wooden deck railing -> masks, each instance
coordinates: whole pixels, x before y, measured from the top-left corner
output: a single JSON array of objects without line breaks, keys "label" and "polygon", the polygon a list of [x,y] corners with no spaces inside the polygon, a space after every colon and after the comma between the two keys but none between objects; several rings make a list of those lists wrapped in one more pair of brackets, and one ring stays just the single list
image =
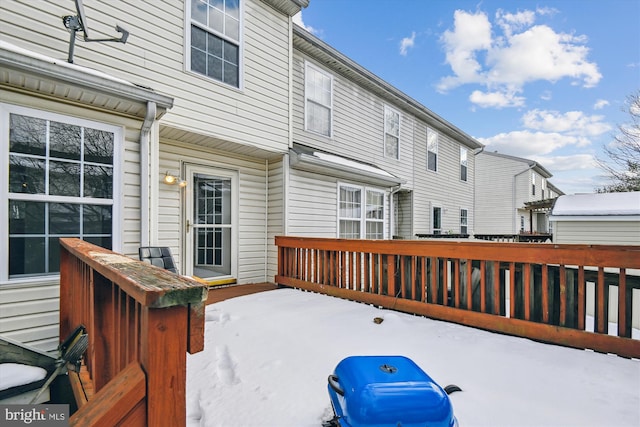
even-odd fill
[{"label": "wooden deck railing", "polygon": [[96,394],[70,417],[70,426],[116,425],[137,426],[184,426],[186,422],[186,354],[201,351],[204,346],[204,304],[208,289],[202,284],[80,240],[70,238],[61,240],[60,281],[60,336],[64,337],[79,325],[84,325],[89,336],[89,345],[84,361]]},{"label": "wooden deck railing", "polygon": [[[393,309],[489,330],[567,346],[613,353],[626,357],[640,357],[640,340],[632,338],[632,319],[637,319],[640,313],[632,313],[632,289],[640,289],[640,246],[557,245],[553,244],[395,240],[352,240],[277,236],[276,241],[279,250],[277,284],[305,289]],[[609,331],[609,316],[615,319],[616,331]],[[587,321],[594,318],[594,331],[587,331]],[[593,294],[594,305],[587,307],[587,294]],[[610,294],[612,303],[617,295],[617,305],[609,304]]]}]

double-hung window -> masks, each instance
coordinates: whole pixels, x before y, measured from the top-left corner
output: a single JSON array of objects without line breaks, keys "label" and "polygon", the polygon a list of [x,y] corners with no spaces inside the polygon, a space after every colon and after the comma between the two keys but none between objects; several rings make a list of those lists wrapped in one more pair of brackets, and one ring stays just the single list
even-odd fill
[{"label": "double-hung window", "polygon": [[536,192],[536,175],[533,171],[531,174],[531,183],[532,195],[535,196]]},{"label": "double-hung window", "polygon": [[329,74],[309,63],[306,63],[305,72],[305,124],[306,130],[328,137],[332,137],[332,101],[333,77]]},{"label": "double-hung window", "polygon": [[344,238],[357,239],[361,238],[370,239],[384,239],[385,211],[385,193],[381,190],[374,189],[350,185],[343,184],[339,186],[339,210],[338,214],[339,228],[339,238]]},{"label": "double-hung window", "polygon": [[466,209],[460,209],[460,233],[463,234],[468,234],[468,210]]},{"label": "double-hung window", "polygon": [[468,164],[468,151],[465,147],[460,147],[460,180],[463,181],[467,182]]},{"label": "double-hung window", "polygon": [[241,27],[240,0],[187,0],[190,12],[190,23],[189,27],[190,43],[190,55],[189,66],[190,70],[201,74],[234,87],[240,87],[240,41]]},{"label": "double-hung window", "polygon": [[9,132],[0,138],[1,155],[8,166],[8,183],[0,191],[0,237],[3,248],[0,252],[8,254],[8,264],[0,266],[0,280],[59,273],[59,237],[77,237],[108,249],[113,247],[113,228],[117,221],[117,182],[120,173],[116,156],[122,131],[117,127],[16,107],[9,107],[0,118],[2,122],[8,124]]},{"label": "double-hung window", "polygon": [[399,159],[400,124],[400,113],[385,105],[384,110],[384,153],[385,157]]},{"label": "double-hung window", "polygon": [[437,171],[438,143],[438,136],[437,132],[427,127],[427,169],[435,172]]}]

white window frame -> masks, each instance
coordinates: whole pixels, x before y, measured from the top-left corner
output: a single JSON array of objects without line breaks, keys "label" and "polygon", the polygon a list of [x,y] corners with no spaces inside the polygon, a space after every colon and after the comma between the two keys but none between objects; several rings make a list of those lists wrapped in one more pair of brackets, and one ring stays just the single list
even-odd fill
[{"label": "white window frame", "polygon": [[[53,203],[77,203],[81,201],[85,204],[112,206],[112,228],[111,232],[112,250],[117,252],[121,250],[121,243],[123,194],[122,193],[123,173],[122,160],[124,156],[124,131],[122,127],[113,125],[30,108],[0,103],[0,128],[7,131],[0,133],[0,163],[7,168],[0,181],[0,253],[6,254],[5,260],[0,263],[0,284],[9,283],[48,281],[59,277],[59,272],[32,276],[24,276],[9,278],[9,267],[8,263],[9,251],[9,219],[8,208],[10,200],[20,200]],[[9,138],[10,118],[11,114],[26,116],[110,132],[114,134],[112,198],[108,199],[83,197],[36,194],[9,193],[8,169],[9,161]]]},{"label": "white window frame", "polygon": [[[337,229],[336,234],[338,238],[342,238],[340,234],[340,225],[343,220],[354,221],[352,222],[358,221],[360,225],[359,227],[360,239],[370,239],[367,236],[366,227],[367,223],[382,223],[383,234],[381,239],[386,239],[387,237],[388,220],[387,216],[387,193],[384,189],[364,186],[347,183],[338,183],[337,194]],[[355,217],[342,217],[340,214],[340,202],[341,204],[340,193],[342,188],[348,188],[360,191],[361,198],[360,203],[360,217],[356,219]],[[377,219],[367,218],[367,193],[370,192],[377,193],[382,195],[383,205],[382,207],[383,219],[375,218]]]},{"label": "white window frame", "polygon": [[[443,228],[443,212],[444,210],[442,206],[438,205],[433,205],[431,211],[431,224],[432,234],[442,234]],[[439,210],[440,228],[436,228],[435,225],[435,214],[436,210]]]},{"label": "white window frame", "polygon": [[[468,150],[464,147],[460,146],[460,180],[464,182],[468,182]],[[464,171],[464,180],[463,177],[463,169]]]},{"label": "white window frame", "polygon": [[[185,8],[184,27],[185,31],[184,54],[185,59],[184,64],[184,70],[194,75],[225,86],[232,89],[243,90],[244,86],[243,81],[243,65],[244,51],[243,46],[244,0],[238,0],[239,4],[239,18],[238,16],[239,34],[237,40],[199,22],[192,19],[191,12],[192,4],[192,0],[185,0]],[[191,28],[192,24],[213,35],[225,41],[238,46],[238,87],[202,73],[192,70],[191,65]]]},{"label": "white window frame", "polygon": [[[384,128],[383,153],[384,157],[391,158],[398,160],[400,155],[400,136],[401,116],[400,112],[393,108],[387,105],[384,105],[383,117],[384,123]],[[388,154],[387,146],[387,142],[388,136],[396,139],[396,155],[395,157]],[[388,125],[388,121],[387,118],[391,115],[397,117],[397,126],[395,126],[395,134],[393,131]]]},{"label": "white window frame", "polygon": [[[439,135],[436,131],[428,127],[427,126],[426,133],[426,142],[427,150],[426,167],[428,171],[436,172],[437,174],[438,168],[438,155]],[[434,153],[435,157],[435,163],[433,168],[430,168],[429,153]]]},{"label": "white window frame", "polygon": [[541,199],[543,200],[545,199],[546,185],[546,179],[542,178],[541,181]]},{"label": "white window frame", "polygon": [[[334,88],[334,82],[333,75],[321,68],[308,61],[305,61],[304,95],[305,129],[306,131],[328,138],[332,138],[334,129],[333,110]],[[330,101],[328,106],[318,101],[310,98],[308,87],[308,78],[310,71],[318,73],[329,79],[330,83]],[[311,112],[309,106],[308,106],[310,102],[320,106],[329,110],[328,134],[310,128],[310,114]]]},{"label": "white window frame", "polygon": [[[469,219],[469,213],[468,209],[464,208],[460,208],[460,234],[470,234],[468,233],[469,227],[468,229]],[[463,226],[465,229],[467,230],[463,230]]]},{"label": "white window frame", "polygon": [[531,174],[531,186],[532,196],[535,196],[536,194],[536,173],[532,171]]}]

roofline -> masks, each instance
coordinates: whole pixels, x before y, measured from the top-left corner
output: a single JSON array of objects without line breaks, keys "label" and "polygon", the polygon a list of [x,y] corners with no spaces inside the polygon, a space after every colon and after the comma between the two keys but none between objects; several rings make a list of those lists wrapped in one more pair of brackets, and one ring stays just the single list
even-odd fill
[{"label": "roofline", "polygon": [[8,43],[0,44],[0,67],[10,68],[30,73],[34,75],[74,84],[83,88],[140,102],[155,102],[159,108],[170,109],[173,105],[173,98],[168,96],[159,94],[152,90],[87,68],[68,63],[64,61],[36,54],[30,55],[31,52],[7,49]]},{"label": "roofline", "polygon": [[545,176],[545,178],[549,178],[553,176],[546,168],[539,163],[533,160],[519,157],[500,153],[483,150],[482,152],[478,152],[477,154],[484,154],[492,156],[497,157],[505,158],[525,163],[530,167],[538,170],[541,174]]},{"label": "roofline", "polygon": [[[293,24],[293,36],[302,39],[334,58],[344,66],[357,73],[367,80],[380,91],[386,93],[388,97],[393,98],[400,105],[402,105],[417,116],[422,118],[428,122],[435,122],[438,126],[433,126],[439,128],[463,143],[473,149],[484,147],[481,143],[460,129],[444,119],[417,101],[352,60],[303,28],[296,24]],[[309,52],[305,52],[311,56],[314,55]]]}]

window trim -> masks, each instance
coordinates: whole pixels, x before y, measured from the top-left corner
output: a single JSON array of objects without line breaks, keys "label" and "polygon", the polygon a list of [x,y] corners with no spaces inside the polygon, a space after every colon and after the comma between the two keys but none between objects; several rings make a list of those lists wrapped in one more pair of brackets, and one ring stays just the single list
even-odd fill
[{"label": "window trim", "polygon": [[532,171],[531,176],[531,189],[532,191],[531,195],[534,196],[536,195],[536,173]]},{"label": "window trim", "polygon": [[[342,238],[340,235],[340,224],[343,219],[354,220],[354,218],[344,217],[340,216],[340,192],[343,187],[361,190],[361,212],[358,221],[360,225],[360,239],[367,239],[366,230],[366,226],[368,222],[383,223],[383,235],[381,239],[387,239],[388,234],[387,230],[389,221],[387,210],[388,208],[387,191],[381,188],[355,184],[344,182],[338,182],[337,187],[337,207],[336,216],[337,220],[336,229],[336,234],[337,238]],[[383,220],[374,219],[374,220],[366,218],[366,197],[368,191],[382,194],[383,202]]]},{"label": "window trim", "polygon": [[[469,234],[469,210],[466,208],[460,208],[459,212],[459,216],[460,224],[459,223],[460,229],[460,234]],[[465,213],[464,218],[466,222],[467,223],[463,225],[463,212]],[[464,226],[466,229],[464,232],[463,229]]]},{"label": "window trim", "polygon": [[[334,134],[334,76],[322,68],[309,61],[305,60],[304,79],[303,83],[304,97],[304,130],[324,138],[332,139]],[[331,87],[329,111],[329,135],[326,135],[309,128],[309,109],[307,106],[309,100],[307,94],[307,77],[309,68],[329,78]],[[325,107],[325,105],[319,104]]]},{"label": "window trim", "polygon": [[[426,152],[427,150],[426,159],[426,169],[431,172],[438,173],[438,158],[439,140],[439,136],[438,132],[428,126],[426,129]],[[431,132],[435,137],[435,151],[429,150],[429,135]],[[435,162],[434,169],[429,168],[429,154],[430,152],[435,154]]]},{"label": "window trim", "polygon": [[[442,206],[440,205],[433,204],[431,210],[431,219],[430,224],[431,230],[431,234],[443,234],[443,214],[444,210]],[[434,219],[435,221],[435,210],[439,208],[440,214],[440,228],[438,229],[435,228]]]},{"label": "window trim", "polygon": [[195,71],[191,70],[191,26],[192,22],[191,15],[191,0],[185,0],[184,25],[184,41],[183,45],[184,53],[184,58],[183,69],[186,73],[213,83],[221,85],[228,89],[243,91],[244,89],[244,0],[238,0],[239,4],[239,40],[234,40],[209,28],[199,23],[194,22],[198,27],[238,46],[238,85],[237,87]]},{"label": "window trim", "polygon": [[[460,172],[459,177],[461,182],[468,182],[468,174],[469,170],[468,163],[468,150],[466,147],[460,146],[460,157],[459,162]],[[464,167],[465,174],[464,175],[464,179],[462,179],[462,173]],[[464,154],[464,164],[463,161],[463,152]]]},{"label": "window trim", "polygon": [[[29,194],[13,193],[10,199],[8,175],[0,181],[0,236],[4,236],[0,241],[0,252],[7,254],[8,261],[9,241],[8,205],[10,200],[21,200],[54,203],[76,203],[82,199],[84,205],[89,204],[112,205],[112,228],[111,232],[112,250],[117,252],[121,251],[122,213],[124,197],[122,186],[124,181],[123,177],[124,169],[123,164],[125,145],[123,127],[94,120],[85,119],[63,114],[10,104],[0,103],[0,128],[8,130],[0,135],[0,162],[8,167],[9,163],[9,137],[10,115],[15,114],[80,126],[114,133],[114,138],[112,195],[111,199],[93,198],[86,198],[40,194]],[[9,268],[8,263],[0,262],[0,284],[50,281],[59,277],[59,273],[51,273],[33,276],[24,276],[9,278]]]},{"label": "window trim", "polygon": [[[383,110],[383,157],[392,159],[396,160],[400,160],[401,130],[401,126],[402,116],[400,112],[394,108],[390,106],[385,104]],[[397,135],[393,135],[388,131],[387,122],[387,112],[397,115],[398,120],[397,129]],[[395,158],[387,155],[387,134],[397,139],[397,155]]]}]

